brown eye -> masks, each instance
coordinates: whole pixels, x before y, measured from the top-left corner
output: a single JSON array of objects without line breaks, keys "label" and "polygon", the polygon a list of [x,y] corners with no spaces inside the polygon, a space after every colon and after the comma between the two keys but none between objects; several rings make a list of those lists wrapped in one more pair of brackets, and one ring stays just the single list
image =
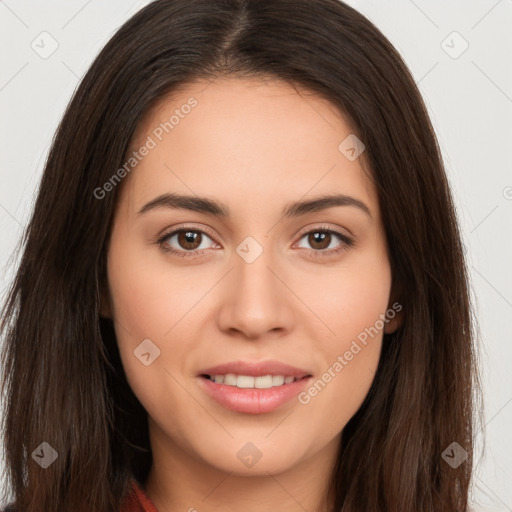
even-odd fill
[{"label": "brown eye", "polygon": [[308,242],[313,249],[320,250],[324,250],[328,248],[330,244],[331,240],[331,234],[327,232],[321,231],[315,231],[308,234]]},{"label": "brown eye", "polygon": [[180,231],[177,235],[177,240],[180,247],[187,250],[194,250],[198,248],[201,242],[202,237],[201,233],[192,231]]},{"label": "brown eye", "polygon": [[[354,241],[350,238],[342,233],[326,227],[322,227],[303,233],[300,240],[306,240],[308,247],[300,245],[298,246],[302,248],[309,249],[310,254],[314,256],[332,256],[342,252],[354,245]],[[336,245],[336,238],[338,242]]]},{"label": "brown eye", "polygon": [[208,249],[212,247],[208,245],[208,241],[213,242],[210,236],[201,230],[197,229],[178,229],[167,234],[158,240],[158,243],[161,247],[164,250],[180,256],[190,256],[202,253],[204,249]]}]

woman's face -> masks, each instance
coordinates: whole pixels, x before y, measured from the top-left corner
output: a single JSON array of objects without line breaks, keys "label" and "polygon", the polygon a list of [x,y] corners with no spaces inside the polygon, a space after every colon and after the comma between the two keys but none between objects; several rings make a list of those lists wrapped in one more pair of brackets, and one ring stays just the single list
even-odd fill
[{"label": "woman's face", "polygon": [[[363,171],[350,127],[328,102],[311,94],[303,95],[281,82],[230,79],[191,84],[159,104],[140,124],[131,146],[132,161],[123,179],[108,252],[108,282],[111,301],[106,314],[113,317],[121,356],[130,386],[148,413],[153,456],[193,460],[195,464],[240,474],[278,473],[309,461],[334,461],[342,429],[361,405],[372,383],[379,359],[383,331],[393,325],[382,321],[391,304],[391,272],[375,186]],[[314,203],[318,198],[340,195],[336,203]]]}]

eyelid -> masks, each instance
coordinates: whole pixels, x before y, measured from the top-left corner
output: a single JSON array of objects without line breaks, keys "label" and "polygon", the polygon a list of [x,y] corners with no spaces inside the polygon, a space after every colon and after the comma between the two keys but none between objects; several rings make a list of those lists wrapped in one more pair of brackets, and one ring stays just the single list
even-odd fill
[{"label": "eyelid", "polygon": [[186,223],[175,226],[170,229],[164,229],[161,233],[157,235],[155,241],[157,241],[168,238],[172,235],[176,234],[176,232],[185,231],[189,230],[207,234],[210,238],[216,242],[216,236],[211,228],[207,226],[203,225],[200,227],[194,225],[190,225]]},{"label": "eyelid", "polygon": [[296,236],[301,237],[312,232],[321,231],[331,232],[336,234],[344,238],[349,239],[354,236],[349,232],[350,234],[343,233],[342,228],[335,227],[331,227],[325,224],[317,225],[311,227],[311,226],[304,228],[298,232]]}]

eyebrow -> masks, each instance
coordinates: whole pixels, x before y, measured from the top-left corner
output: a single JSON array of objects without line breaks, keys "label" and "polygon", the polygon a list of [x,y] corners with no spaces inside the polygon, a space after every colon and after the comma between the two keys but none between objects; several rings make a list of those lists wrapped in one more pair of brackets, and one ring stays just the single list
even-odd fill
[{"label": "eyebrow", "polygon": [[[167,193],[159,196],[148,202],[138,212],[138,216],[150,211],[161,208],[167,208],[191,211],[203,213],[223,218],[230,217],[230,212],[229,207],[223,203],[209,198],[171,193]],[[308,200],[293,202],[286,204],[281,214],[285,217],[296,217],[310,213],[321,211],[329,208],[341,206],[347,206],[356,207],[372,218],[369,207],[362,201],[350,196],[339,194],[333,195],[326,195]]]}]

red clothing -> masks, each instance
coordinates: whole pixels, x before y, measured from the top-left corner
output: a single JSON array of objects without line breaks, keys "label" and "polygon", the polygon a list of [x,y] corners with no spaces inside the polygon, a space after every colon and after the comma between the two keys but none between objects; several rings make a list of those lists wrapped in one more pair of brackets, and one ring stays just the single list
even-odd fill
[{"label": "red clothing", "polygon": [[121,512],[158,512],[155,506],[149,498],[145,493],[140,487],[134,479],[132,479],[132,490],[129,495],[127,500],[123,506]]},{"label": "red clothing", "polygon": [[[132,489],[122,507],[120,512],[158,512],[154,504],[140,487],[134,479],[132,479]],[[16,507],[12,504],[6,508],[0,510],[0,512],[16,512]]]}]

